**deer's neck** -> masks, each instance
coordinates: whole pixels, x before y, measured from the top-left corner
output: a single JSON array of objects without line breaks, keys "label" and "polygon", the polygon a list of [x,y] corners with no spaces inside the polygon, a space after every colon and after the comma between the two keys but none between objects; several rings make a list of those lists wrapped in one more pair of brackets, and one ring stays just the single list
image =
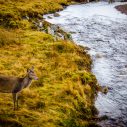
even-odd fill
[{"label": "deer's neck", "polygon": [[25,76],[22,83],[23,88],[29,87],[32,81],[32,79],[31,79],[27,76]]}]

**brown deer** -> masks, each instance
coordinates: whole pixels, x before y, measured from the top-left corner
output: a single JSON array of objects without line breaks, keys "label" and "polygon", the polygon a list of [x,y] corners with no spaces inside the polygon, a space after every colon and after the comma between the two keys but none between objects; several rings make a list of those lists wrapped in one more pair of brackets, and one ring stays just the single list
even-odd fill
[{"label": "brown deer", "polygon": [[18,93],[19,93],[25,88],[29,87],[32,81],[32,79],[37,80],[38,80],[38,78],[35,73],[34,70],[33,66],[31,69],[27,69],[27,73],[25,77],[24,78],[14,77],[0,76],[0,92],[5,93],[12,93],[13,97],[14,106],[14,110],[16,109],[15,106],[16,102],[17,104],[17,110],[18,108]]}]

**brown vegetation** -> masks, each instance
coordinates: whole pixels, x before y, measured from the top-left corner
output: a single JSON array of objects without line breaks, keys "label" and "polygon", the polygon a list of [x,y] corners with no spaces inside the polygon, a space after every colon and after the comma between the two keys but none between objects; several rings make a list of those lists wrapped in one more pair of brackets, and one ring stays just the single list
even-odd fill
[{"label": "brown vegetation", "polygon": [[116,9],[123,13],[127,15],[127,4],[125,5],[120,5],[115,7]]}]

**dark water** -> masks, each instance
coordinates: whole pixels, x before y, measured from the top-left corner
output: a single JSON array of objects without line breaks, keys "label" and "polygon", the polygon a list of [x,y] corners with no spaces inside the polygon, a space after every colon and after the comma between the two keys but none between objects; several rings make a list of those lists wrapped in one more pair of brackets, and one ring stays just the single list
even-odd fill
[{"label": "dark water", "polygon": [[49,21],[60,26],[67,31],[72,33],[72,36],[75,42],[78,44],[89,47],[91,50],[88,52],[90,53],[93,60],[93,72],[96,76],[98,80],[99,83],[103,86],[107,86],[110,88],[108,94],[104,95],[100,93],[98,97],[96,102],[96,106],[100,112],[99,116],[106,115],[110,118],[107,120],[103,121],[99,123],[103,127],[127,127],[127,16],[122,14],[116,10],[115,10],[114,6],[119,4],[121,3],[117,3],[110,5],[105,2],[100,2],[98,3],[94,3],[79,5],[74,5],[70,6],[60,13],[61,17],[53,17],[53,15],[49,15],[54,18],[52,19],[46,19]]}]

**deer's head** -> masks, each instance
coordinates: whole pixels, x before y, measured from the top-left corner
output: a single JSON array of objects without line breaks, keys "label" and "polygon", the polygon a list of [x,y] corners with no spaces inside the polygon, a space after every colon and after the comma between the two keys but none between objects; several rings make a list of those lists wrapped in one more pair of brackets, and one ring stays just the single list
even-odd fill
[{"label": "deer's head", "polygon": [[38,80],[38,78],[35,73],[34,71],[34,67],[33,67],[29,69],[27,69],[28,78],[29,77],[31,79]]}]

